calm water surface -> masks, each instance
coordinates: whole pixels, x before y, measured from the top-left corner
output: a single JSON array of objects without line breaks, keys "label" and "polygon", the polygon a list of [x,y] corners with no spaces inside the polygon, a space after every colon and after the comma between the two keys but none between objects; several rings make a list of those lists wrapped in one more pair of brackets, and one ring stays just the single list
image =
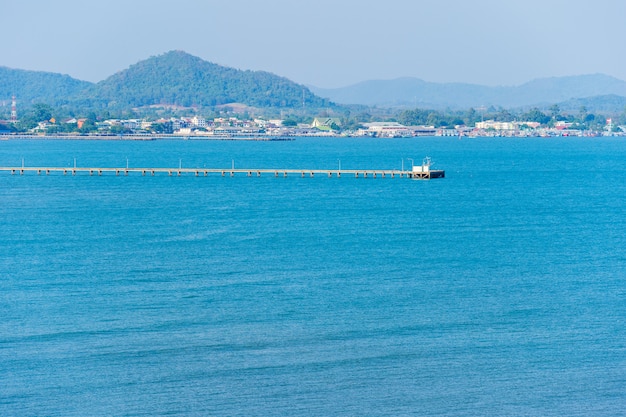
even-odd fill
[{"label": "calm water surface", "polygon": [[429,155],[446,174],[445,180],[339,178],[182,176],[0,175],[0,416],[211,416],[405,416],[626,416],[626,142],[622,139],[470,139],[422,138],[389,140],[357,139],[300,139],[290,142],[174,141],[0,141],[0,166],[74,166],[141,167],[204,167],[319,168],[400,168]]}]

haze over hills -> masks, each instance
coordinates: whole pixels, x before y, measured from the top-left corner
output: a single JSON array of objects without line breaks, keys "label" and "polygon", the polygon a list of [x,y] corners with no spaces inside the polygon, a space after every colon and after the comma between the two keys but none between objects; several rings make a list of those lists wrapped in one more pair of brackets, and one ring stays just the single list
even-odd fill
[{"label": "haze over hills", "polygon": [[524,107],[547,105],[565,102],[575,99],[597,98],[589,101],[591,105],[598,104],[603,101],[597,96],[617,96],[626,97],[626,82],[606,75],[595,74],[591,75],[546,78],[534,80],[519,86],[503,86],[493,87],[460,83],[434,83],[415,78],[402,78],[391,80],[376,80],[363,82],[343,88],[325,89],[310,87],[313,92],[340,104],[358,104],[382,107],[417,107],[438,109],[449,108],[463,108],[487,106],[499,106],[507,108]]},{"label": "haze over hills", "polygon": [[487,107],[519,108],[559,104],[563,110],[570,108],[576,110],[585,105],[589,111],[621,112],[626,104],[626,82],[603,74],[538,79],[519,86],[505,86],[493,87],[460,83],[434,83],[415,78],[402,78],[385,81],[379,80],[367,81],[343,88],[325,89],[303,86],[284,77],[261,71],[247,71],[221,66],[180,51],[172,51],[146,59],[97,83],[81,81],[65,75],[0,67],[0,102],[6,103],[15,94],[22,108],[37,102],[79,109],[113,109],[120,110],[148,106],[161,105],[210,107],[237,103],[254,108],[297,109],[305,108],[310,111],[333,108],[335,103],[385,107],[444,109],[461,109]]}]

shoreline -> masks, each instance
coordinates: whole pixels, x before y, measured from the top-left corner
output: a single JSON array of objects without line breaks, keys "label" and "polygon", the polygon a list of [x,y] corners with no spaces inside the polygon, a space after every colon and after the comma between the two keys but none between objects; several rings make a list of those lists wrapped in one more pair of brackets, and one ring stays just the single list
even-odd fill
[{"label": "shoreline", "polygon": [[[143,134],[127,134],[121,135],[99,134],[56,134],[52,135],[30,134],[0,133],[0,141],[15,140],[72,140],[76,141],[85,140],[127,141],[183,140],[200,141],[294,141],[298,138],[324,137],[328,139],[349,137],[354,138],[372,138],[372,136],[331,135],[306,135],[272,136],[250,135],[243,136],[219,135],[192,135],[158,134],[147,135]],[[626,134],[597,135],[591,136],[579,135],[581,136],[567,135],[538,135],[519,136],[513,135],[468,135],[459,136],[441,135],[426,135],[391,137],[377,137],[383,140],[390,140],[402,138],[407,139],[407,138],[418,139],[426,137],[451,138],[457,137],[459,140],[483,138],[520,139],[538,138],[543,139],[566,138],[572,139],[577,138],[588,138],[625,137]]]},{"label": "shoreline", "polygon": [[133,140],[134,141],[152,141],[161,139],[184,140],[223,140],[254,141],[292,141],[296,139],[292,136],[282,137],[266,136],[267,137],[258,136],[192,136],[166,134],[144,135],[131,135],[133,134],[117,135],[87,134],[83,135],[78,134],[56,135],[20,134],[15,134],[0,134],[0,140],[20,140],[24,139],[29,140],[33,139],[46,140],[100,140],[123,141]]}]

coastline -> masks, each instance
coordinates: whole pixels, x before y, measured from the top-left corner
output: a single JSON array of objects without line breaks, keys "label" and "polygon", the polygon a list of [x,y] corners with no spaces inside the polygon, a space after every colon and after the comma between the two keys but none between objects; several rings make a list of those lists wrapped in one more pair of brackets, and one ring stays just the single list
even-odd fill
[{"label": "coastline", "polygon": [[42,135],[36,134],[0,134],[0,140],[95,140],[101,140],[124,141],[128,140],[139,141],[151,141],[160,139],[179,140],[227,140],[250,141],[292,141],[296,139],[292,136],[287,136],[283,137],[275,136],[254,136],[204,135],[200,136],[188,135],[160,134],[149,134],[151,135],[139,134],[109,135],[99,134],[65,134],[67,135],[51,134]]}]

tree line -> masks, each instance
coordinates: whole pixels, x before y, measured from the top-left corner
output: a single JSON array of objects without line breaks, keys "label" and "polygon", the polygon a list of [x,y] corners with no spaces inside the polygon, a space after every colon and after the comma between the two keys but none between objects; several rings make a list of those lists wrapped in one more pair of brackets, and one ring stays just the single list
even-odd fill
[{"label": "tree line", "polygon": [[405,125],[423,125],[434,126],[438,128],[451,128],[458,125],[473,126],[478,122],[488,120],[500,122],[534,122],[546,127],[552,127],[558,122],[572,123],[571,129],[588,130],[602,130],[606,124],[607,117],[612,118],[615,125],[626,125],[626,107],[621,114],[610,115],[590,112],[583,106],[575,113],[562,111],[558,105],[552,105],[545,112],[536,107],[523,111],[518,111],[494,107],[479,109],[471,108],[465,111],[442,111],[418,109],[401,111],[396,117],[396,121]]}]

